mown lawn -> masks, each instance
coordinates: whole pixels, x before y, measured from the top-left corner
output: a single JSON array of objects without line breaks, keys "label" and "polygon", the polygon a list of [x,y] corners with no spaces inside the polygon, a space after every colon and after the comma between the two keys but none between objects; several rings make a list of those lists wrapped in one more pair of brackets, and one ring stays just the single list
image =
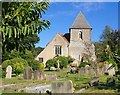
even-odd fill
[{"label": "mown lawn", "polygon": [[[61,71],[45,71],[45,74],[56,74],[58,79],[59,80],[50,80],[52,81],[46,80],[41,80],[43,81],[39,80],[32,80],[34,79],[30,80],[25,80],[21,77],[12,77],[11,79],[7,79],[3,78],[2,81],[3,85],[6,84],[4,85],[11,84],[16,84],[15,89],[11,88],[15,91],[12,92],[17,91],[16,89],[18,89],[23,88],[27,86],[27,87],[36,85],[41,84],[46,84],[50,83],[54,81],[65,81],[72,80],[75,90],[79,90],[80,88],[84,86],[89,82],[90,82],[90,81],[93,76],[94,75],[80,75],[80,78],[78,78],[78,74],[67,74],[67,70],[63,70]],[[115,91],[113,90],[108,90],[102,89],[102,90],[97,88],[91,87],[89,89],[85,90],[86,92],[84,93],[92,92],[92,90],[97,91],[99,92],[100,90],[100,94],[103,90],[103,92],[107,91],[112,93],[113,92]],[[100,75],[102,76],[98,76],[100,81],[100,83],[106,83],[106,79],[109,77],[110,77],[112,76],[104,75]],[[6,92],[8,91],[4,91],[2,92]]]}]

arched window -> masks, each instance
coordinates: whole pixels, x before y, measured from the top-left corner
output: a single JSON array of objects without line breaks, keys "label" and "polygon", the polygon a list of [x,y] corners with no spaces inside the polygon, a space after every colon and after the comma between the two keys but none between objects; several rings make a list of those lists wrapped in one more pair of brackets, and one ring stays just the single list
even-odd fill
[{"label": "arched window", "polygon": [[81,30],[79,33],[79,38],[82,39],[83,39],[82,32]]}]

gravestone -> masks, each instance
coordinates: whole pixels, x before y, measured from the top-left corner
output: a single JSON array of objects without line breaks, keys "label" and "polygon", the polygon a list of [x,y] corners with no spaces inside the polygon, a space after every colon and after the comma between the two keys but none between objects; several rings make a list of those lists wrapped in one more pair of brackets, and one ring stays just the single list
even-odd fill
[{"label": "gravestone", "polygon": [[33,72],[32,68],[28,67],[26,68],[25,69],[23,74],[23,78],[26,79],[32,79],[32,72]]},{"label": "gravestone", "polygon": [[[108,70],[108,74],[113,76],[114,74],[115,76],[115,68],[112,68]],[[111,65],[110,63],[108,68],[112,66],[112,63]]]},{"label": "gravestone", "polygon": [[55,74],[47,74],[46,76],[46,80],[56,80],[57,79],[57,75]]},{"label": "gravestone", "polygon": [[83,74],[85,74],[85,69],[86,68],[82,67],[78,70],[78,81],[80,79],[80,75]]},{"label": "gravestone", "polygon": [[83,67],[82,66],[78,72],[80,74],[85,74],[85,68]]},{"label": "gravestone", "polygon": [[88,75],[89,75],[89,71],[90,67],[91,66],[87,65],[85,67],[85,74]]},{"label": "gravestone", "polygon": [[9,64],[6,69],[6,78],[11,79],[12,69],[12,68]]},{"label": "gravestone", "polygon": [[89,69],[89,74],[91,75],[95,75],[95,71],[91,66]]},{"label": "gravestone", "polygon": [[40,71],[36,70],[35,72],[34,70],[34,78],[35,80],[39,80],[40,78]]},{"label": "gravestone", "polygon": [[44,71],[40,71],[40,80],[44,80],[45,78],[45,76]]},{"label": "gravestone", "polygon": [[51,85],[52,89],[52,93],[73,93],[73,84],[71,80],[70,80],[66,82],[52,82]]},{"label": "gravestone", "polygon": [[97,68],[97,72],[99,75],[103,75],[105,72],[105,67],[99,67]]}]

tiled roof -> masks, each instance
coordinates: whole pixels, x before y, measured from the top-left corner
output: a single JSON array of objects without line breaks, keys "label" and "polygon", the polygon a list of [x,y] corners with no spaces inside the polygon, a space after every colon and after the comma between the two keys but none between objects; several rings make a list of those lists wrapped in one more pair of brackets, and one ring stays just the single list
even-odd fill
[{"label": "tiled roof", "polygon": [[76,18],[74,22],[71,27],[72,28],[88,28],[92,29],[92,28],[87,21],[81,11]]},{"label": "tiled roof", "polygon": [[65,33],[67,34],[58,34],[66,41],[68,42],[66,43],[70,43],[70,33]]}]

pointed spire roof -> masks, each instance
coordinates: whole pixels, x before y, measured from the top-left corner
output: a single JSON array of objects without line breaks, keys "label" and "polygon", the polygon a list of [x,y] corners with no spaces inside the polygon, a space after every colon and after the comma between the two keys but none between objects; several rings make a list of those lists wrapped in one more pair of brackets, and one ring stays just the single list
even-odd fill
[{"label": "pointed spire roof", "polygon": [[86,19],[82,13],[81,11],[76,18],[74,22],[71,27],[72,28],[88,28],[92,29],[92,28],[89,24]]}]

